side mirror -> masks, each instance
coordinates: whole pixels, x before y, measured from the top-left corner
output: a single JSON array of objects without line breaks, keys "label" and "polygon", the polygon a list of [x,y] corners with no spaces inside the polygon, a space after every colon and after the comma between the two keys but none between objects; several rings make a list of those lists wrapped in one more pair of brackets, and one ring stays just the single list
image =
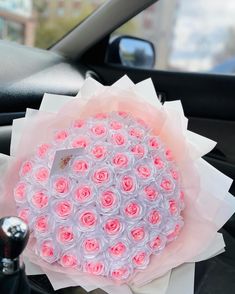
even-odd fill
[{"label": "side mirror", "polygon": [[113,39],[110,43],[108,49],[106,61],[109,63],[119,64],[127,67],[140,68],[147,68],[149,69],[154,67],[155,63],[155,52],[154,45],[150,42],[146,40],[141,39],[129,36],[121,36]]}]

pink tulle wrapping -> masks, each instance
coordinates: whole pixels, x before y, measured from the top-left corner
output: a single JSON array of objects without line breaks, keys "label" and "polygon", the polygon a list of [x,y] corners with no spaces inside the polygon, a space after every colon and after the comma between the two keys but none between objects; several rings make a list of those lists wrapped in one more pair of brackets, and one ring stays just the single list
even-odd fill
[{"label": "pink tulle wrapping", "polygon": [[[146,270],[139,272],[128,282],[140,286],[162,275],[172,268],[182,263],[190,260],[204,250],[209,244],[214,237],[218,228],[215,225],[213,220],[221,205],[221,201],[208,193],[205,188],[200,186],[200,176],[193,160],[191,159],[186,140],[186,126],[185,121],[181,121],[182,115],[182,109],[176,110],[166,106],[166,112],[161,108],[157,108],[144,102],[131,92],[125,91],[115,93],[105,90],[102,93],[91,98],[88,102],[81,99],[76,99],[68,103],[56,114],[42,113],[39,111],[35,117],[31,118],[24,130],[15,159],[10,166],[5,178],[5,190],[3,200],[0,207],[0,216],[16,214],[15,203],[13,197],[13,188],[18,179],[18,175],[17,171],[20,165],[35,149],[35,147],[41,143],[48,142],[52,139],[54,129],[64,128],[69,126],[72,120],[79,118],[86,118],[100,112],[124,111],[132,113],[132,115],[142,119],[152,127],[152,134],[159,135],[163,142],[172,150],[174,157],[181,172],[183,186],[185,193],[185,200],[186,208],[183,213],[185,224],[177,240],[167,246],[165,250],[158,256],[152,256],[150,264]],[[64,272],[64,270],[58,266],[50,265],[38,259],[32,252],[33,240],[31,240],[28,247],[27,254],[31,261],[38,264],[43,268],[56,272]],[[93,281],[98,285],[108,285],[114,283],[106,278],[98,277],[92,277]],[[86,274],[75,271],[66,269],[66,274],[72,275],[79,280]],[[204,208],[198,200],[199,194],[201,199],[205,199],[205,202],[210,203],[210,210],[205,212]],[[89,281],[89,275],[86,275]]]}]

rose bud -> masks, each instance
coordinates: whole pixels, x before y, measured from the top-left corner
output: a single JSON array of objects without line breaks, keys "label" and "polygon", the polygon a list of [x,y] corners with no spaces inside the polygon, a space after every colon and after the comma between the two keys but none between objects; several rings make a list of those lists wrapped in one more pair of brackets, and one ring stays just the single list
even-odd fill
[{"label": "rose bud", "polygon": [[28,161],[30,160],[26,161],[21,165],[20,172],[20,176],[25,177],[30,175],[32,171],[33,167],[33,165],[32,161]]},{"label": "rose bud", "polygon": [[65,245],[71,244],[74,241],[75,237],[74,231],[72,227],[73,226],[66,225],[62,225],[58,227],[57,230],[56,234],[57,240],[60,244]]},{"label": "rose bud", "polygon": [[71,140],[70,145],[73,148],[86,148],[88,146],[90,142],[88,141],[90,141],[88,137],[86,136],[78,135],[80,136],[75,137]]},{"label": "rose bud", "polygon": [[91,256],[95,256],[101,252],[102,248],[102,244],[100,238],[95,236],[96,235],[86,235],[83,240],[81,244],[84,254],[84,255]]},{"label": "rose bud", "polygon": [[25,223],[29,224],[30,220],[30,218],[31,212],[29,208],[20,208],[18,211],[18,217],[22,219]]},{"label": "rose bud", "polygon": [[60,263],[62,267],[69,268],[78,268],[80,265],[76,252],[73,251],[75,250],[70,250],[63,252],[60,258],[59,263]]},{"label": "rose bud", "polygon": [[72,170],[76,176],[82,176],[86,175],[89,171],[90,167],[90,162],[88,160],[81,157],[78,157],[77,159],[76,157],[72,164]]},{"label": "rose bud", "polygon": [[153,184],[146,185],[143,189],[142,192],[141,192],[144,198],[147,202],[153,202],[161,198],[158,196],[160,196],[155,184],[151,183]]},{"label": "rose bud", "polygon": [[36,234],[46,234],[50,232],[52,228],[51,226],[50,228],[50,215],[46,214],[44,215],[40,215],[35,218],[34,223],[34,230]]},{"label": "rose bud", "polygon": [[31,198],[31,204],[32,204],[34,208],[39,209],[43,209],[47,207],[49,202],[49,198],[48,193],[46,190],[39,190],[34,192],[33,191]]},{"label": "rose bud", "polygon": [[49,178],[50,171],[49,170],[47,167],[42,167],[44,166],[37,168],[34,172],[34,178],[37,183],[42,184],[46,184]]},{"label": "rose bud", "polygon": [[117,240],[119,241],[114,240],[116,241],[112,243],[110,247],[109,245],[108,251],[109,255],[114,258],[121,259],[119,258],[124,258],[127,254],[129,249],[127,244],[128,243],[123,240]]},{"label": "rose bud", "polygon": [[28,187],[26,182],[19,182],[15,188],[14,191],[14,197],[16,202],[22,203],[26,201],[26,198]]},{"label": "rose bud", "polygon": [[154,235],[150,237],[150,241],[147,244],[152,253],[157,253],[162,250],[163,250],[166,244],[166,238],[162,235]]},{"label": "rose bud", "polygon": [[149,253],[144,250],[140,249],[137,252],[136,251],[132,257],[132,262],[134,266],[135,267],[141,269],[142,269],[146,268],[149,263]]},{"label": "rose bud", "polygon": [[94,188],[89,182],[87,183],[81,184],[75,187],[74,191],[73,192],[73,197],[76,203],[80,204],[87,203],[91,202],[93,200],[95,193]]},{"label": "rose bud", "polygon": [[120,187],[122,192],[127,194],[132,193],[135,191],[136,187],[136,181],[134,177],[129,175],[124,175],[119,178],[120,182]]},{"label": "rose bud", "polygon": [[91,128],[91,130],[92,134],[96,136],[97,137],[102,137],[106,136],[107,132],[107,127],[106,129],[105,125],[101,124],[97,124],[95,125]]},{"label": "rose bud", "polygon": [[60,197],[66,196],[70,190],[71,183],[69,178],[67,178],[63,176],[59,177],[57,177],[53,179],[53,182],[52,186],[54,194],[55,194]]},{"label": "rose bud", "polygon": [[111,278],[113,278],[115,280],[122,280],[126,279],[130,276],[131,272],[131,270],[128,264],[120,263],[116,263],[111,267],[110,274]]},{"label": "rose bud", "polygon": [[122,209],[122,213],[127,220],[128,218],[128,221],[135,221],[143,217],[144,212],[143,205],[142,205],[136,200],[130,200],[125,203]]},{"label": "rose bud", "polygon": [[98,216],[96,212],[93,208],[87,208],[87,209],[80,211],[79,210],[78,217],[78,225],[80,229],[80,230],[85,231],[91,231],[95,229],[97,225],[99,220],[98,221]]},{"label": "rose bud", "polygon": [[58,251],[55,246],[54,243],[54,241],[50,238],[45,240],[44,240],[41,242],[40,242],[38,250],[41,258],[49,263],[54,263],[58,258]]},{"label": "rose bud", "polygon": [[55,203],[54,207],[56,216],[60,218],[61,219],[68,219],[72,214],[73,210],[73,206],[71,202],[67,200],[62,200],[55,202]]},{"label": "rose bud", "polygon": [[92,147],[90,153],[93,158],[97,160],[103,160],[107,155],[107,147],[104,145],[100,143],[101,144],[97,144]]},{"label": "rose bud", "polygon": [[99,208],[100,206],[101,211],[106,212],[112,212],[118,208],[120,203],[119,195],[117,191],[112,189],[113,188],[107,188],[100,192],[98,200]]},{"label": "rose bud", "polygon": [[160,186],[162,190],[163,191],[167,193],[169,193],[173,191],[174,189],[174,185],[173,181],[169,178],[163,178],[160,183]]},{"label": "rose bud", "polygon": [[39,159],[45,159],[48,154],[51,147],[51,145],[49,144],[44,144],[46,143],[42,144],[39,146],[38,147],[36,153]]},{"label": "rose bud", "polygon": [[114,218],[110,218],[106,219],[103,225],[104,232],[108,235],[112,237],[112,236],[116,236],[120,234],[123,230],[123,224],[120,219],[119,217],[112,217]]},{"label": "rose bud", "polygon": [[108,166],[104,166],[104,167],[97,168],[94,172],[92,176],[92,180],[97,184],[99,185],[104,184],[106,184],[110,182],[112,174],[111,175],[111,171],[109,167]]},{"label": "rose bud", "polygon": [[69,136],[69,132],[66,130],[60,130],[56,132],[54,136],[54,139],[56,143],[60,143],[65,141],[68,137]]},{"label": "rose bud", "polygon": [[87,261],[85,262],[84,267],[84,271],[90,274],[97,275],[101,275],[105,273],[106,267],[105,262],[101,260],[95,260],[91,259],[93,260]]}]

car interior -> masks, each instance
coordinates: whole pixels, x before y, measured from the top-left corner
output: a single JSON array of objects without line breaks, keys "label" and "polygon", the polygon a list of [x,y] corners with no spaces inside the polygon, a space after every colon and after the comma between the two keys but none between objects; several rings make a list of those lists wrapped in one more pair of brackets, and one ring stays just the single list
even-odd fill
[{"label": "car interior", "polygon": [[[116,48],[111,37],[112,32],[127,21],[152,4],[156,2],[155,0],[130,1],[120,0],[112,0],[105,3],[64,37],[47,50],[33,48],[5,41],[0,41],[0,54],[1,58],[0,73],[0,152],[9,155],[10,151],[11,125],[14,119],[23,117],[27,108],[38,109],[44,93],[49,93],[76,96],[85,78],[91,77],[105,85],[110,85],[126,74],[135,83],[150,77],[162,102],[181,99],[186,116],[189,120],[189,129],[195,132],[218,142],[215,148],[205,156],[205,160],[235,181],[235,101],[234,97],[235,89],[235,76],[210,73],[197,73],[166,71],[150,68],[136,68],[122,64],[121,60],[116,58]],[[226,245],[226,252],[209,260],[197,263],[196,268],[194,292],[200,294],[232,293],[235,286],[234,278],[235,270],[235,216],[233,216],[222,229]],[[55,293],[46,277],[42,276],[31,276],[30,281],[31,285],[44,293]],[[235,196],[235,182],[229,192]],[[73,293],[72,289],[68,289],[66,293]]]}]

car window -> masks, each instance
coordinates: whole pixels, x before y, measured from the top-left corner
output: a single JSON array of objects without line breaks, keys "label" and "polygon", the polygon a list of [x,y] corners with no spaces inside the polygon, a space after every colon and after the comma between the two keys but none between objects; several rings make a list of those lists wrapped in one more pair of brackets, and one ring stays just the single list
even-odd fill
[{"label": "car window", "polygon": [[0,39],[14,41],[18,43],[41,48],[47,48],[56,42],[70,30],[79,23],[101,5],[106,0],[92,0],[88,1],[82,0],[0,0]]},{"label": "car window", "polygon": [[156,59],[155,68],[163,70],[222,73],[235,74],[235,0],[199,0],[195,1],[183,0],[161,0],[145,10],[114,32],[114,35],[126,34],[149,40],[154,44],[156,55]]}]

